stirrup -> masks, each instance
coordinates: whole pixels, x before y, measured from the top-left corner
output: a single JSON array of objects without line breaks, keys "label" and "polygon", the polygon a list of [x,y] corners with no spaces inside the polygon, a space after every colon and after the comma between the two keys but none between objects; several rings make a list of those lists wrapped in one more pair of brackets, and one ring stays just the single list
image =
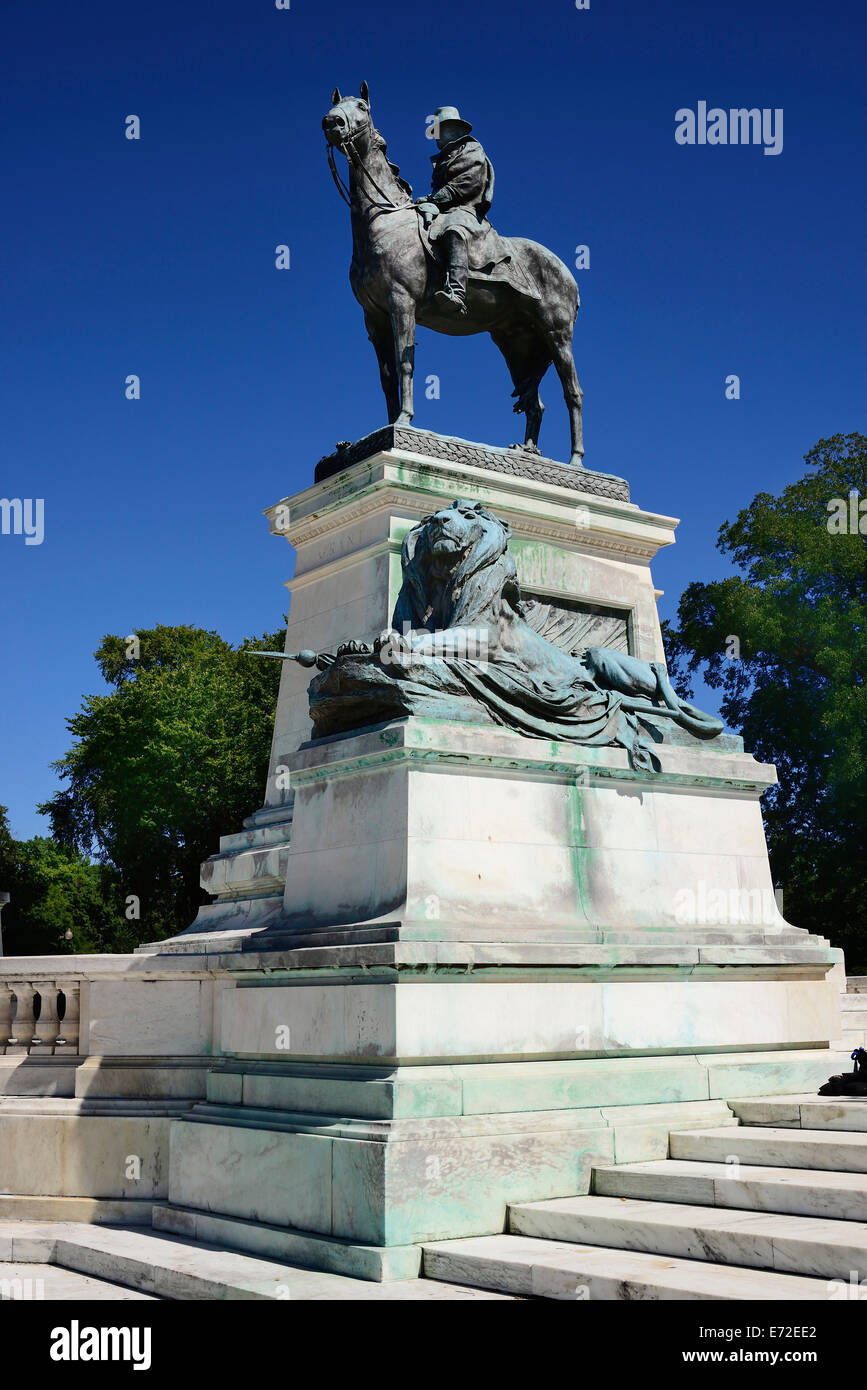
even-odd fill
[{"label": "stirrup", "polygon": [[437,291],[432,299],[438,307],[446,309],[450,312],[455,312],[465,316],[467,312],[466,304],[463,298],[449,288],[444,288]]}]

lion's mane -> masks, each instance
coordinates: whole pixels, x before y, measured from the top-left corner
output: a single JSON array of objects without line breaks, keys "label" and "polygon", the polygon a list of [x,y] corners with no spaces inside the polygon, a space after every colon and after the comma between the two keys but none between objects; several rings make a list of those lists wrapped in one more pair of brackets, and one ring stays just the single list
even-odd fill
[{"label": "lion's mane", "polygon": [[431,515],[425,518],[406,535],[402,548],[403,584],[394,613],[394,627],[400,631],[405,626],[415,629],[443,630],[499,617],[504,602],[520,613],[520,594],[515,563],[507,548],[511,527],[480,504],[457,501],[453,507],[473,510],[475,537],[454,568],[445,576],[437,575],[431,563]]}]

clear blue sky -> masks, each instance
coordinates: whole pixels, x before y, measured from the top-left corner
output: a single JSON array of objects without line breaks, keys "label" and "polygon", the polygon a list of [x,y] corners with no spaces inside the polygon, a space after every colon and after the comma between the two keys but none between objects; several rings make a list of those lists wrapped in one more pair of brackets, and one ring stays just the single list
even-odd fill
[{"label": "clear blue sky", "polygon": [[[341,438],[354,439],[385,421],[375,362],[347,281],[350,228],[327,171],[320,125],[333,85],[354,94],[365,77],[390,154],[418,191],[430,180],[425,118],[439,104],[457,104],[474,125],[496,168],[495,226],[546,242],[571,265],[576,244],[591,246],[591,269],[582,272],[576,358],[585,396],[587,465],[627,476],[638,504],[682,517],[679,546],[659,556],[654,573],[670,615],[686,582],[726,572],[714,546],[717,529],[759,490],[777,490],[801,471],[801,457],[820,436],[864,427],[864,68],[867,32],[863,0],[657,0],[593,0],[587,12],[567,0],[440,0],[435,4],[296,0],[283,12],[270,0],[0,0],[4,363],[0,381],[0,496],[45,498],[46,536],[41,547],[0,535],[0,795],[19,837],[46,830],[34,807],[57,785],[48,766],[70,743],[64,721],[100,683],[91,655],[103,635],[162,623],[212,626],[232,640],[280,625],[292,552],[270,535],[260,509],[311,482],[314,463]],[[487,337],[458,342],[420,332],[416,371],[441,376],[441,400],[418,399],[417,425],[504,445],[517,437],[504,365]],[[784,152],[766,157],[760,148],[679,146],[674,139],[676,109],[708,105],[784,109]],[[568,457],[565,414],[554,374],[545,383],[544,453]],[[142,400],[124,400],[124,377],[141,376]],[[276,244],[291,246],[292,270],[274,268]],[[724,399],[727,374],[741,376],[741,400]],[[141,140],[124,138],[126,115],[141,117]]]}]

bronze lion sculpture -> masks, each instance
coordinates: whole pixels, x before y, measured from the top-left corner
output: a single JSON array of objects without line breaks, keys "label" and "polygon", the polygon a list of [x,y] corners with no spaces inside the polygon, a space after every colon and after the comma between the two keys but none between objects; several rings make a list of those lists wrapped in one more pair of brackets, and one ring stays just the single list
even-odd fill
[{"label": "bronze lion sculpture", "polygon": [[530,736],[625,747],[634,767],[648,772],[660,768],[647,737],[662,742],[656,718],[672,719],[698,738],[715,737],[723,728],[719,721],[682,702],[671,688],[663,663],[647,663],[609,648],[595,647],[580,653],[565,651],[527,623],[514,560],[508,549],[510,527],[481,504],[460,499],[425,518],[407,534],[402,547],[403,583],[393,616],[393,627],[372,644],[350,641],[333,654],[299,653],[296,658],[321,669],[309,686],[311,716],[317,736],[341,733],[415,714],[474,723],[496,723]]}]

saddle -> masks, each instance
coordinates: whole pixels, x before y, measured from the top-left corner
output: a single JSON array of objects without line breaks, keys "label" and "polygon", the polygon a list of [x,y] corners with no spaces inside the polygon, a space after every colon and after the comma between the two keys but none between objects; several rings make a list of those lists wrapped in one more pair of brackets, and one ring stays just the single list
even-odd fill
[{"label": "saddle", "polygon": [[[511,238],[500,236],[486,218],[480,225],[479,233],[467,238],[469,266],[469,280],[481,283],[504,283],[523,296],[540,301],[541,295],[533,279],[521,262],[520,252],[514,249]],[[431,241],[429,230],[425,225],[423,217],[419,214],[418,219],[419,237],[429,261],[442,273],[445,268],[445,261],[437,241]]]}]

